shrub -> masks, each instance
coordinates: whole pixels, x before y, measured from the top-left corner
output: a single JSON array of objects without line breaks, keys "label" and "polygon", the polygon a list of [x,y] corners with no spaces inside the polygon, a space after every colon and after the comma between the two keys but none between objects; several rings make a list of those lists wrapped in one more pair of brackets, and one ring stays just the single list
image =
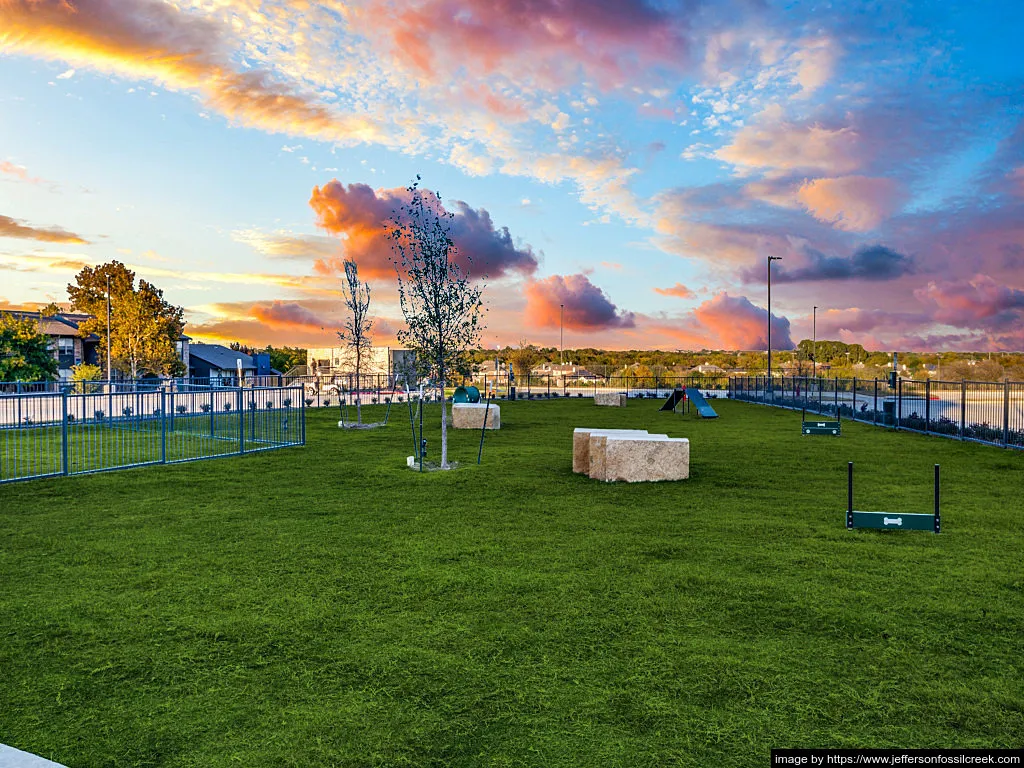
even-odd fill
[{"label": "shrub", "polygon": [[273,402],[271,401],[266,401],[265,406],[267,410],[271,410],[275,407]]},{"label": "shrub", "polygon": [[26,416],[25,418],[24,416],[24,424],[27,426],[31,426],[34,424],[34,420],[30,417]]},{"label": "shrub", "polygon": [[132,416],[133,411],[132,407],[128,406],[127,406],[122,409],[122,413],[125,418]]},{"label": "shrub", "polygon": [[328,397],[327,399],[324,399],[323,403],[325,407],[329,407],[331,403],[331,401]]},{"label": "shrub", "polygon": [[67,415],[67,422],[70,423],[74,423],[76,419],[75,415],[70,413],[68,414]]},{"label": "shrub", "polygon": [[99,421],[104,419],[105,415],[104,410],[95,410],[94,413],[94,420]]},{"label": "shrub", "polygon": [[287,398],[282,401],[282,407],[286,408],[290,408],[292,404],[292,400],[293,399]]},{"label": "shrub", "polygon": [[200,405],[201,411],[204,413],[208,413],[211,411],[212,407],[210,403],[204,403]]},{"label": "shrub", "polygon": [[225,412],[227,412],[231,411],[232,407],[232,402],[228,401],[223,404],[223,408]]},{"label": "shrub", "polygon": [[256,401],[252,400],[250,401],[249,402],[249,409],[253,411],[257,410],[257,406]]},{"label": "shrub", "polygon": [[306,398],[305,401],[304,401],[307,407],[312,406],[313,402],[314,402],[314,398]]},{"label": "shrub", "polygon": [[176,412],[180,414],[184,414],[187,410],[187,406],[184,404],[178,404],[175,408]]}]

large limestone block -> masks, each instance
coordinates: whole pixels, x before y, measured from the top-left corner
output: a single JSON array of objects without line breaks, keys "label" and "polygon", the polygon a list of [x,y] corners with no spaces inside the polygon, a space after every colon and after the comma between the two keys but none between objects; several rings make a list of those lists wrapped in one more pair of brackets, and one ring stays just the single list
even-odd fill
[{"label": "large limestone block", "polygon": [[659,434],[653,435],[645,432],[641,434],[603,433],[590,434],[589,443],[589,467],[587,473],[590,478],[604,480],[606,479],[606,448],[608,439],[628,438],[661,440],[668,439],[667,435]]},{"label": "large limestone block", "polygon": [[626,406],[627,400],[626,394],[614,392],[595,392],[594,399],[594,405],[622,407]]},{"label": "large limestone block", "polygon": [[682,480],[689,478],[689,441],[685,438],[669,438],[662,436],[612,436],[605,438],[603,457],[603,479],[607,481],[640,482]]},{"label": "large limestone block", "polygon": [[474,429],[479,430],[484,428],[484,421],[486,413],[486,429],[500,429],[500,407],[492,403],[488,407],[487,403],[457,403],[452,405],[452,424],[454,429]]},{"label": "large limestone block", "polygon": [[647,430],[588,428],[575,428],[573,438],[573,472],[584,474],[589,473],[590,465],[589,439],[592,434],[633,434],[640,435],[647,434]]}]

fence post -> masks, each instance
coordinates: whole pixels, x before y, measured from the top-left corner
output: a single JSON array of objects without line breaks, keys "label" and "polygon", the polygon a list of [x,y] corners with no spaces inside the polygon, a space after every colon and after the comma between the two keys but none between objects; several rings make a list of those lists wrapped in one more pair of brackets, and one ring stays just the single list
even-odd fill
[{"label": "fence post", "polygon": [[65,476],[69,474],[68,449],[68,405],[67,400],[68,396],[66,391],[62,391],[62,462],[61,473]]},{"label": "fence post", "polygon": [[926,386],[925,387],[925,433],[928,434],[930,430],[930,388],[931,380],[929,377],[925,382]]},{"label": "fence post", "polygon": [[896,412],[895,427],[897,430],[900,428],[902,419],[902,378],[898,378],[897,381],[896,397],[897,399],[895,411]]},{"label": "fence post", "polygon": [[1003,422],[1003,446],[1008,448],[1009,442],[1009,402],[1010,388],[1009,381],[1007,378],[1004,382]]},{"label": "fence post", "polygon": [[854,375],[852,382],[852,413],[851,420],[856,420],[857,410],[856,406],[857,404],[857,379]]},{"label": "fence post", "polygon": [[300,412],[301,424],[301,444],[305,446],[306,440],[306,407],[304,397],[304,391],[301,387],[298,391],[299,393]]},{"label": "fence post", "polygon": [[165,464],[167,459],[166,452],[167,423],[166,404],[166,390],[162,388],[160,392],[161,416],[161,444],[160,448],[161,454],[161,463]]},{"label": "fence post", "polygon": [[960,439],[965,440],[966,416],[966,380],[962,379],[961,384],[960,418]]},{"label": "fence post", "polygon": [[872,409],[873,413],[873,425],[877,425],[877,421],[878,389],[878,381],[877,376],[874,380],[873,407]]},{"label": "fence post", "polygon": [[239,454],[244,454],[245,450],[244,443],[244,428],[245,414],[243,393],[241,387],[237,391],[237,411],[239,419]]}]

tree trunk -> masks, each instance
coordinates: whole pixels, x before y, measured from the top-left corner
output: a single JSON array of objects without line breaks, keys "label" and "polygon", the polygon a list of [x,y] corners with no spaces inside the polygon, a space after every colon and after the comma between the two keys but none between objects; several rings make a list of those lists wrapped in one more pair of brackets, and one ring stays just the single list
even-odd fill
[{"label": "tree trunk", "polygon": [[361,416],[361,364],[359,351],[357,349],[356,370],[356,399],[357,421],[357,426],[362,425]]},{"label": "tree trunk", "polygon": [[448,469],[447,454],[447,417],[445,391],[446,382],[443,373],[440,380],[441,400],[441,469]]}]

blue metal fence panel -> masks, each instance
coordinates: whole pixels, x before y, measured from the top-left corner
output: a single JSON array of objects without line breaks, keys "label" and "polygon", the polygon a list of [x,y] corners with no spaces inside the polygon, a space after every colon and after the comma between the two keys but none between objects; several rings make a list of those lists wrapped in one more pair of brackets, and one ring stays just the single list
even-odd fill
[{"label": "blue metal fence panel", "polygon": [[305,444],[305,431],[302,387],[234,388],[118,388],[101,386],[95,391],[32,392],[0,394],[0,483],[49,476],[82,474],[162,463],[177,463]]}]

